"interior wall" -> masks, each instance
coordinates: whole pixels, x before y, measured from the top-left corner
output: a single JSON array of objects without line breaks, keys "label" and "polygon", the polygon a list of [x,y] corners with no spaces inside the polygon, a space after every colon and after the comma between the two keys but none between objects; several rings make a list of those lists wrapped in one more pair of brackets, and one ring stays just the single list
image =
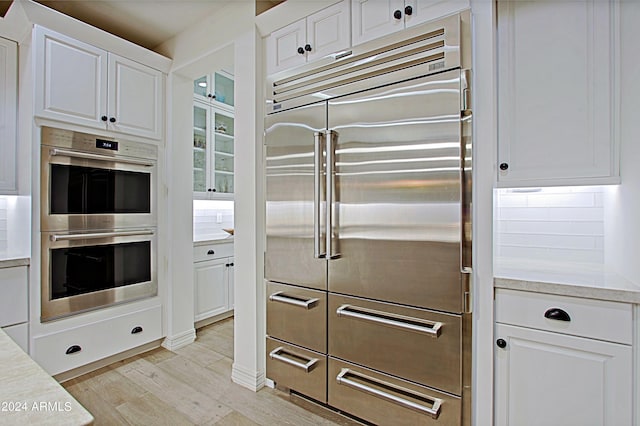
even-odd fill
[{"label": "interior wall", "polygon": [[620,1],[620,8],[620,108],[620,163],[621,184],[607,191],[605,201],[605,264],[612,270],[636,284],[640,284],[637,272],[638,253],[640,253],[640,173],[638,162],[640,158],[640,142],[637,137],[640,133],[640,121],[637,116],[638,110],[637,101],[640,97],[640,54],[637,43],[640,32],[638,25],[640,18],[640,2],[632,1]]}]

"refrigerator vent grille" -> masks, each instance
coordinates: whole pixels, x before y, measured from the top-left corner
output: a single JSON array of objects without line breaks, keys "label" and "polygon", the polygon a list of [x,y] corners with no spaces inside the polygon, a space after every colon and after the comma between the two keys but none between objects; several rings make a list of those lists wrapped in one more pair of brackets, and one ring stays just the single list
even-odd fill
[{"label": "refrigerator vent grille", "polygon": [[372,42],[344,52],[339,52],[319,61],[320,65],[314,64],[312,68],[307,67],[276,76],[271,82],[271,100],[273,104],[273,110],[279,110],[283,102],[293,101],[297,104],[306,103],[300,100],[306,96],[314,95],[309,103],[339,95],[341,91],[335,90],[361,81],[413,67],[424,66],[421,75],[452,69],[460,66],[459,31],[459,21],[457,15],[438,22],[404,31],[404,38],[395,37],[390,40]]}]

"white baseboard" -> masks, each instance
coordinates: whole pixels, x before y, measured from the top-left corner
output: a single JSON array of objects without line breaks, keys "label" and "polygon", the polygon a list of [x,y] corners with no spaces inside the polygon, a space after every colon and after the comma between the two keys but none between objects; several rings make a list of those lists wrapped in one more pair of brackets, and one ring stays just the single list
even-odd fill
[{"label": "white baseboard", "polygon": [[196,338],[196,333],[195,328],[193,328],[184,332],[174,336],[167,336],[163,342],[161,346],[171,351],[173,351],[188,345],[189,344],[194,342]]},{"label": "white baseboard", "polygon": [[237,384],[249,389],[255,392],[261,389],[265,384],[265,376],[264,372],[257,372],[246,369],[234,363],[232,369],[232,381]]}]

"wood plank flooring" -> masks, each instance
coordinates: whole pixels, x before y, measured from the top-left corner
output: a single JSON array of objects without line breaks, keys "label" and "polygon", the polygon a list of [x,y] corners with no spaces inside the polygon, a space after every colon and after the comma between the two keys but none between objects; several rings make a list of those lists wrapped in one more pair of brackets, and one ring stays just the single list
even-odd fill
[{"label": "wood plank flooring", "polygon": [[63,383],[64,387],[86,408],[91,412],[96,420],[94,425],[220,425],[224,426],[269,425],[346,425],[354,423],[335,414],[318,409],[308,411],[290,402],[287,394],[274,389],[264,388],[255,393],[231,382],[231,372],[233,357],[233,317],[223,321],[198,329],[196,342],[174,352],[159,348],[114,364]]}]

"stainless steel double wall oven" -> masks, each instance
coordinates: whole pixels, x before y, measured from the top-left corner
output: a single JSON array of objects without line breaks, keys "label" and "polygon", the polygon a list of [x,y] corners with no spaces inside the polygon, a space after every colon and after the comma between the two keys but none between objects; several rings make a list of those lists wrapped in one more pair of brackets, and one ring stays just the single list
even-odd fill
[{"label": "stainless steel double wall oven", "polygon": [[41,275],[41,320],[46,321],[76,313],[157,294],[156,260],[157,222],[156,206],[157,170],[157,147],[150,144],[109,138],[43,126],[41,132]]},{"label": "stainless steel double wall oven", "polygon": [[266,184],[267,376],[280,386],[375,424],[470,424],[471,388],[471,319],[469,282],[471,269],[471,110],[469,16],[468,12],[408,30],[383,40],[366,44],[306,67],[274,76],[270,81],[266,121]]}]

